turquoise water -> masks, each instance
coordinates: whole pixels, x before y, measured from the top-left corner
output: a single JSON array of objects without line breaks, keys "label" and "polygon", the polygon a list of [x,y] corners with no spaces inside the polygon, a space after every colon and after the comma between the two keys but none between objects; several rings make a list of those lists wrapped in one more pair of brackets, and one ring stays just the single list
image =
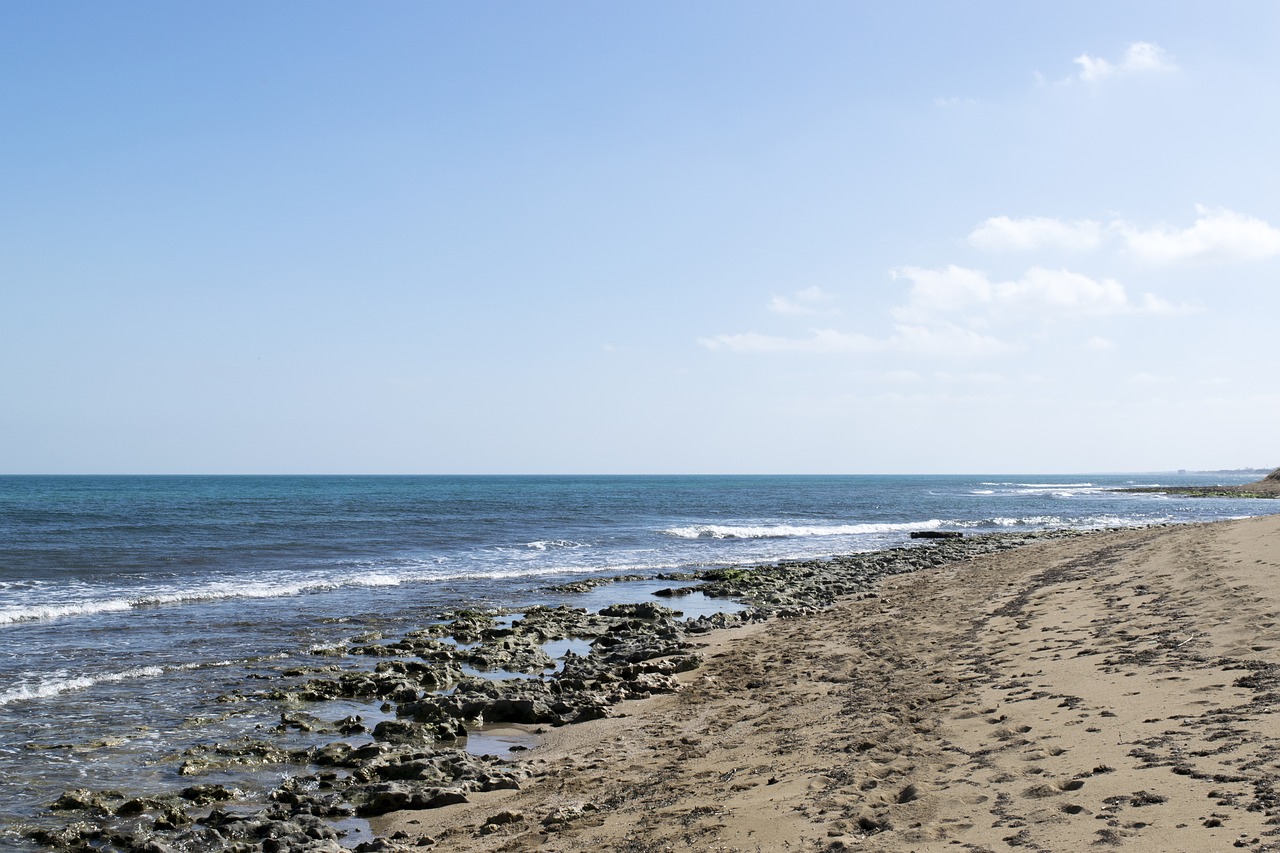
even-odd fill
[{"label": "turquoise water", "polygon": [[1256,477],[1172,475],[990,476],[888,477],[0,477],[0,845],[20,845],[14,830],[69,786],[128,787],[170,785],[164,758],[191,741],[240,732],[246,720],[216,720],[215,696],[243,685],[248,674],[307,659],[310,648],[342,643],[370,629],[393,633],[422,625],[443,609],[465,606],[522,606],[541,601],[599,607],[614,593],[607,587],[584,596],[548,594],[547,585],[598,575],[637,574],[863,551],[901,544],[916,530],[992,531],[1065,527],[1086,528],[1211,520],[1280,510],[1280,503],[1117,494],[1105,490],[1117,486],[1245,481]]}]

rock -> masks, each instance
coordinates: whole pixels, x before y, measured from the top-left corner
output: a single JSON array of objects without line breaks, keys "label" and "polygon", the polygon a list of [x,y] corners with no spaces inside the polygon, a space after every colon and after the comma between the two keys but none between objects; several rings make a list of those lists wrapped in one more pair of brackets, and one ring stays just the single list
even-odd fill
[{"label": "rock", "polygon": [[135,816],[143,813],[150,808],[150,804],[146,799],[140,798],[132,798],[119,805],[115,810],[116,816],[125,817]]},{"label": "rock", "polygon": [[541,822],[542,826],[549,831],[559,831],[567,828],[569,824],[584,817],[589,812],[597,811],[597,807],[592,803],[576,804],[558,807],[546,815]]},{"label": "rock", "polygon": [[179,792],[179,796],[197,806],[202,806],[217,802],[233,799],[233,793],[220,784],[200,784],[184,788]]},{"label": "rock", "polygon": [[641,674],[631,681],[624,682],[624,688],[632,698],[643,698],[653,694],[672,693],[678,692],[679,684],[672,676],[667,674],[650,672]]},{"label": "rock", "polygon": [[581,708],[571,721],[574,723],[580,723],[598,719],[602,719],[611,716],[611,712],[609,706],[605,704],[600,704],[596,705],[589,705]]},{"label": "rock", "polygon": [[643,602],[634,604],[616,604],[599,610],[600,615],[619,618],[629,618],[651,620],[663,618],[674,618],[681,615],[679,612],[651,602]]},{"label": "rock", "polygon": [[427,809],[468,802],[466,794],[461,788],[423,787],[392,783],[376,786],[368,792],[366,802],[357,808],[357,814],[363,817],[375,816],[395,811],[411,809]]},{"label": "rock", "polygon": [[377,838],[371,841],[362,842],[354,848],[354,853],[410,853],[416,849],[395,839]]},{"label": "rock", "polygon": [[343,742],[334,742],[317,748],[311,751],[308,757],[308,762],[316,765],[330,767],[355,767],[359,762],[356,750],[348,744]]},{"label": "rock", "polygon": [[445,720],[438,723],[429,724],[400,720],[386,720],[377,724],[372,732],[375,740],[398,744],[413,743],[430,743],[438,741],[453,742],[459,738],[459,728],[464,736],[466,730],[451,720]]},{"label": "rock", "polygon": [[89,847],[90,842],[101,838],[105,834],[101,828],[83,821],[76,821],[56,830],[36,829],[27,833],[26,838],[49,847],[57,849],[81,849]]},{"label": "rock", "polygon": [[84,810],[103,815],[108,814],[114,811],[108,800],[122,800],[126,798],[121,792],[112,790],[96,792],[83,788],[65,791],[49,808],[56,811]]},{"label": "rock", "polygon": [[480,834],[490,834],[499,830],[505,826],[524,822],[525,818],[521,812],[503,811],[489,817],[480,827]]}]

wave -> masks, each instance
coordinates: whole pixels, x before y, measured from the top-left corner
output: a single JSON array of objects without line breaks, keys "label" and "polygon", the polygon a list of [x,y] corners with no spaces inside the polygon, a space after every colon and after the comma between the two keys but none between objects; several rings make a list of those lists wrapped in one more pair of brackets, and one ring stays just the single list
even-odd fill
[{"label": "wave", "polygon": [[932,530],[941,527],[945,522],[935,519],[921,522],[826,525],[695,525],[665,529],[661,533],[683,539],[757,539],[863,535]]},{"label": "wave", "polygon": [[416,583],[437,583],[453,581],[518,579],[607,572],[671,570],[686,567],[687,563],[671,560],[574,565],[562,563],[534,566],[503,562],[501,569],[494,566],[447,569],[437,560],[407,562],[389,568],[383,563],[378,569],[357,567],[347,574],[309,577],[291,581],[247,580],[210,582],[189,588],[146,592],[131,596],[120,595],[57,603],[34,603],[0,608],[0,627],[127,612],[155,607],[283,598],[354,588],[384,588]]},{"label": "wave", "polygon": [[0,706],[5,706],[13,702],[45,698],[68,692],[81,690],[103,683],[116,683],[133,679],[158,676],[164,674],[165,668],[157,666],[142,666],[123,671],[94,676],[77,676],[73,677],[62,675],[47,679],[33,685],[22,685],[0,692]]},{"label": "wave", "polygon": [[102,600],[94,600],[74,603],[0,607],[0,625],[11,624],[22,622],[49,621],[61,618],[112,612],[128,611],[134,607],[134,601],[126,598],[114,598]]},{"label": "wave", "polygon": [[1011,488],[1042,489],[1079,488],[1102,488],[1090,482],[1056,483],[1034,483],[1012,482],[981,482],[977,485],[986,486],[993,486]]},{"label": "wave", "polygon": [[0,707],[16,702],[41,699],[89,688],[99,684],[111,684],[143,678],[155,678],[169,673],[229,667],[239,664],[281,659],[285,658],[284,653],[258,656],[244,660],[223,660],[208,662],[198,662],[168,666],[143,666],[97,675],[69,676],[65,670],[50,674],[35,684],[25,684],[0,692]]},{"label": "wave", "polygon": [[977,527],[982,526],[1009,527],[1025,526],[1044,527],[1054,527],[1065,526],[1066,522],[1062,518],[1055,516],[1029,516],[1025,517],[996,517],[986,521],[969,522],[969,526]]},{"label": "wave", "polygon": [[1071,498],[1097,495],[1106,491],[1109,487],[1096,485],[1092,483],[1022,483],[1004,482],[1002,483],[982,483],[978,485],[989,487],[970,490],[969,495],[989,497],[1028,497]]},{"label": "wave", "polygon": [[1027,527],[1037,529],[1052,529],[1059,528],[1085,530],[1114,527],[1137,527],[1174,520],[1173,516],[1145,517],[1130,517],[1111,514],[1096,515],[1076,517],[1065,517],[1053,515],[1043,515],[1012,517],[995,517],[990,519],[959,522],[954,522],[957,526],[969,528],[994,528]]},{"label": "wave", "polygon": [[545,551],[553,549],[570,548],[581,548],[588,547],[586,544],[570,540],[538,540],[526,543],[525,547],[532,550],[539,551]]},{"label": "wave", "polygon": [[292,582],[245,582],[229,581],[208,583],[191,589],[149,593],[131,597],[117,597],[60,603],[20,605],[0,608],[0,625],[49,621],[63,618],[123,612],[141,608],[180,604],[223,601],[237,599],[260,599],[284,597],[347,587],[383,587],[400,585],[402,578],[386,573],[368,573],[341,579],[315,579]]}]

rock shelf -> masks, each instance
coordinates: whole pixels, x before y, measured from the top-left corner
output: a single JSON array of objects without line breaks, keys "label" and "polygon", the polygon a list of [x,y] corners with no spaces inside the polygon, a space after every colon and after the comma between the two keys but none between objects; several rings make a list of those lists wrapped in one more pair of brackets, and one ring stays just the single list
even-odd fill
[{"label": "rock shelf", "polygon": [[[142,853],[185,851],[372,853],[411,849],[396,839],[377,838],[346,847],[339,821],[413,809],[433,809],[466,802],[472,794],[521,787],[532,775],[519,756],[473,755],[464,748],[469,731],[496,724],[517,724],[536,731],[613,716],[621,704],[679,690],[676,674],[700,667],[699,635],[738,624],[821,613],[839,599],[873,597],[881,579],[1048,539],[1084,535],[1075,530],[935,539],[885,551],[664,576],[695,584],[658,591],[662,601],[612,605],[595,613],[567,606],[535,606],[518,613],[468,610],[445,614],[426,627],[396,638],[362,637],[344,649],[318,649],[316,666],[283,670],[267,683],[220,696],[219,703],[268,703],[279,710],[279,725],[230,742],[192,746],[176,762],[175,775],[190,782],[162,796],[137,796],[115,788],[69,790],[50,806],[49,821],[27,837],[55,851]],[[281,766],[286,776],[273,790],[254,793],[199,779],[204,775],[234,767]],[[741,611],[684,619],[678,608],[680,595],[691,591],[747,605]],[[543,645],[564,639],[590,642],[589,654],[567,653],[558,669]],[[368,711],[326,720],[320,708],[337,701],[361,703]],[[466,675],[463,668],[519,674],[499,680]],[[304,734],[314,744],[298,747],[292,742]]]}]

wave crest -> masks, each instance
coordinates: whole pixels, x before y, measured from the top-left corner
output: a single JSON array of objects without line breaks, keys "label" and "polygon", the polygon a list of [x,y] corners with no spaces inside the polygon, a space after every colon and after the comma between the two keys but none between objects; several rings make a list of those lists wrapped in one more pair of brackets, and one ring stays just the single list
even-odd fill
[{"label": "wave crest", "polygon": [[834,536],[847,536],[933,530],[942,526],[945,522],[935,519],[921,522],[848,524],[836,525],[721,525],[705,524],[664,529],[661,533],[683,539],[743,539],[796,538]]},{"label": "wave crest", "polygon": [[0,693],[0,707],[19,701],[47,698],[63,693],[86,689],[100,683],[116,683],[137,678],[161,676],[166,670],[158,666],[143,666],[123,671],[94,676],[68,676],[56,677],[33,684],[18,685]]},{"label": "wave crest", "polygon": [[568,540],[537,540],[526,543],[526,547],[532,550],[543,551],[554,549],[568,548],[570,549],[587,547],[584,543]]}]

